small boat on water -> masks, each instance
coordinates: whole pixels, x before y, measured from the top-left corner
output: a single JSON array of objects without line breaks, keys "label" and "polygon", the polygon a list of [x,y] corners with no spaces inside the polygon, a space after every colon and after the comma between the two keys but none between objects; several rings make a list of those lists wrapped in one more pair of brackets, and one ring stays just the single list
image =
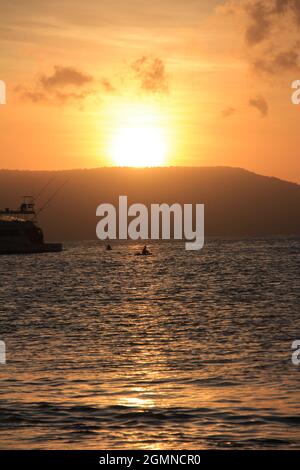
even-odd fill
[{"label": "small boat on water", "polygon": [[21,254],[58,252],[62,251],[63,247],[62,243],[45,243],[42,229],[38,226],[34,200],[32,196],[25,196],[23,201],[19,208],[20,209],[12,210],[6,207],[4,210],[0,210],[0,254]]},{"label": "small boat on water", "polygon": [[147,245],[146,247],[145,245],[142,251],[135,254],[137,256],[149,256],[153,254],[147,249]]}]

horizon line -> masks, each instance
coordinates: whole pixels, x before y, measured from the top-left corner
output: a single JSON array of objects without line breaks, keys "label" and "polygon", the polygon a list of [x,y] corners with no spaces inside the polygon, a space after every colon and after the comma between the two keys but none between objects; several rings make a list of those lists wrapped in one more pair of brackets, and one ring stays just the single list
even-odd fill
[{"label": "horizon line", "polygon": [[84,167],[56,169],[18,169],[0,168],[0,172],[4,172],[45,173],[61,173],[81,171],[109,170],[132,170],[136,171],[155,170],[162,170],[173,169],[177,170],[207,169],[220,169],[237,170],[258,176],[266,178],[274,179],[299,186],[300,185],[300,181],[293,181],[287,180],[277,176],[271,175],[267,175],[255,172],[255,171],[246,169],[246,168],[227,165],[200,165],[196,166],[176,165],[162,166],[146,166],[142,167],[130,166],[110,166],[88,167]]}]

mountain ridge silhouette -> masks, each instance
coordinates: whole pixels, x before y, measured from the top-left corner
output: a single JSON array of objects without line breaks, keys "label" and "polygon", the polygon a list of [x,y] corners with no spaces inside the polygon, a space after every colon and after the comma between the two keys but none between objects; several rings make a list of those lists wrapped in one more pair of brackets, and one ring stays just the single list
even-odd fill
[{"label": "mountain ridge silhouette", "polygon": [[118,207],[118,196],[128,195],[128,204],[143,203],[148,206],[152,203],[205,204],[205,236],[234,236],[300,235],[300,185],[273,177],[263,176],[237,167],[170,167],[148,168],[128,168],[106,167],[101,168],[47,171],[15,170],[0,170],[0,208],[19,206],[23,195],[36,195],[44,188],[36,206],[41,207],[66,180],[66,184],[56,195],[39,217],[39,222],[43,229],[48,240],[81,240],[96,239],[96,207],[102,203],[111,203]]}]

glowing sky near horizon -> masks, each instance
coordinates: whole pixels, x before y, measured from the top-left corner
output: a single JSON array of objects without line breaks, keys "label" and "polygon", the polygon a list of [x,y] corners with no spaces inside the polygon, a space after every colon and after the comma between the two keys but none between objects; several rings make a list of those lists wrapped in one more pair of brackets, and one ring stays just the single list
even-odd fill
[{"label": "glowing sky near horizon", "polygon": [[[164,165],[205,166],[224,165],[241,167],[263,174],[300,182],[300,169],[298,151],[300,144],[299,130],[300,106],[291,105],[291,82],[300,78],[297,39],[300,16],[296,3],[288,2],[288,8],[283,10],[275,0],[260,2],[256,0],[154,0],[150,2],[143,0],[92,0],[87,4],[81,0],[44,2],[2,0],[1,5],[0,80],[4,80],[7,87],[7,105],[0,105],[0,168],[19,169],[62,169],[118,165],[149,166]],[[258,23],[257,17],[266,21]]]}]

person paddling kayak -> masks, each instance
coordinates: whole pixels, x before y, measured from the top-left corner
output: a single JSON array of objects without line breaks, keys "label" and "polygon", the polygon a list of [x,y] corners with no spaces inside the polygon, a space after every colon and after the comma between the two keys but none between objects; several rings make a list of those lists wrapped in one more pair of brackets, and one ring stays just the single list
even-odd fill
[{"label": "person paddling kayak", "polygon": [[147,245],[146,247],[145,245],[142,251],[142,255],[149,255],[150,253],[151,252],[147,249]]},{"label": "person paddling kayak", "polygon": [[143,250],[140,252],[135,253],[135,256],[144,256],[151,255],[151,253],[147,248],[147,246],[144,246]]}]

